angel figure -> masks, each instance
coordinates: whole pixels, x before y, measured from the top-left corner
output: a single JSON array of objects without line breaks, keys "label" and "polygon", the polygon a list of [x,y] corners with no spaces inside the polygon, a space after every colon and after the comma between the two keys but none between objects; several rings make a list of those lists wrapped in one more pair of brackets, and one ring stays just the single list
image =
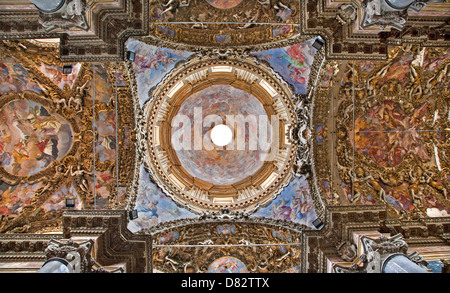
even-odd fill
[{"label": "angel figure", "polygon": [[85,176],[86,175],[93,175],[93,173],[91,172],[86,171],[81,168],[81,165],[78,165],[76,170],[74,172],[73,167],[74,166],[69,166],[66,172],[66,175],[69,174],[73,177],[77,179],[79,179],[79,186],[84,192],[89,193],[90,193],[89,186],[88,182]]},{"label": "angel figure", "polygon": [[409,192],[412,198],[414,203],[416,203],[417,202],[419,206],[423,206],[423,195],[421,191],[420,185],[427,182],[424,179],[423,172],[422,168],[420,166],[416,166],[411,170],[409,172]]},{"label": "angel figure", "polygon": [[386,192],[375,178],[370,174],[360,180],[366,182],[374,189],[374,190],[378,192],[379,198],[381,200],[386,203]]},{"label": "angel figure", "polygon": [[78,113],[82,112],[82,105],[88,83],[91,81],[87,80],[81,87],[77,87],[75,92],[74,96],[71,96],[69,100],[68,105],[69,109],[74,103],[75,107],[76,113]]},{"label": "angel figure", "polygon": [[427,175],[426,183],[430,186],[439,191],[442,192],[443,195],[446,200],[448,200],[447,194],[447,190],[446,188],[440,179],[436,179],[435,176],[436,174],[429,172],[428,171],[429,175]]}]

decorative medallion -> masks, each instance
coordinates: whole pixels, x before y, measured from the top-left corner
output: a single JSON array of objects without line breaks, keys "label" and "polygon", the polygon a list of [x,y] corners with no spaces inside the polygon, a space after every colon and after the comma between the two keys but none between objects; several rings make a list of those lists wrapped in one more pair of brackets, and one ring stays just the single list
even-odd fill
[{"label": "decorative medallion", "polygon": [[245,265],[239,259],[232,257],[222,257],[212,262],[207,271],[207,273],[248,273],[248,271]]},{"label": "decorative medallion", "polygon": [[227,9],[232,8],[240,4],[243,0],[206,0],[208,3],[216,8],[221,9]]}]

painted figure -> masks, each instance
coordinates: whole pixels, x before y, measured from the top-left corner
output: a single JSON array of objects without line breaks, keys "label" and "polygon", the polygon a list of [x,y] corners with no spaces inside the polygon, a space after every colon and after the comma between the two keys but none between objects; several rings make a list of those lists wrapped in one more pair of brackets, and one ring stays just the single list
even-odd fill
[{"label": "painted figure", "polygon": [[424,161],[429,161],[430,157],[420,136],[417,130],[426,111],[428,104],[426,103],[416,109],[409,116],[404,113],[399,103],[388,100],[375,105],[365,114],[357,118],[355,122],[355,136],[351,127],[349,130],[350,137],[355,148],[359,153],[368,155],[376,163],[385,167],[392,167],[396,166],[402,162],[405,155],[409,153],[414,154]]},{"label": "painted figure", "polygon": [[289,83],[295,88],[296,94],[305,94],[306,92],[311,67],[317,50],[312,45],[315,39],[312,39],[305,42],[292,45],[288,47],[267,50],[253,53],[258,59],[267,61],[274,70],[278,73]]},{"label": "painted figure", "polygon": [[0,112],[0,160],[3,168],[11,174],[21,176],[34,174],[44,169],[52,162],[64,156],[68,151],[71,145],[72,139],[72,132],[69,124],[57,115],[53,115],[48,112],[46,108],[34,102],[28,101],[13,101],[4,106]]}]

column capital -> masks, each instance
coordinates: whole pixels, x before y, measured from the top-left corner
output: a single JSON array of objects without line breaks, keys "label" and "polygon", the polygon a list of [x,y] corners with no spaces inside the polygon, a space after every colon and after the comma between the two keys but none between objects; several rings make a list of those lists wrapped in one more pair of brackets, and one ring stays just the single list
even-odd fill
[{"label": "column capital", "polygon": [[74,273],[84,273],[91,272],[94,264],[94,260],[91,256],[91,252],[93,244],[93,240],[89,240],[79,243],[76,242],[70,239],[64,241],[56,240],[51,239],[45,251],[46,258],[49,260],[53,258],[57,258],[66,260],[72,269]]},{"label": "column capital", "polygon": [[87,31],[90,28],[86,18],[86,12],[89,8],[89,6],[86,2],[86,0],[63,0],[48,4],[47,1],[37,0],[33,0],[33,2],[39,11],[39,21],[48,33],[58,29],[70,29],[75,28],[82,29]]},{"label": "column capital", "polygon": [[354,261],[350,267],[345,267],[337,264],[333,266],[333,271],[336,273],[382,273],[385,265],[392,256],[397,255],[401,255],[406,257],[410,261],[424,270],[427,263],[417,252],[415,252],[408,254],[408,245],[401,234],[397,234],[391,237],[389,237],[382,234],[379,237],[374,239],[363,235],[360,239],[363,249],[363,253]]}]

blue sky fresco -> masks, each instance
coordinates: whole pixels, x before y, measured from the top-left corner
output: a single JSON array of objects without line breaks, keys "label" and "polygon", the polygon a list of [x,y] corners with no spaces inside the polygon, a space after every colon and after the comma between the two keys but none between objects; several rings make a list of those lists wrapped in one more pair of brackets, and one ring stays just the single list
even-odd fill
[{"label": "blue sky fresco", "polygon": [[131,232],[136,232],[142,229],[149,228],[162,222],[175,220],[196,217],[199,216],[183,208],[177,206],[171,198],[164,194],[162,190],[154,183],[150,180],[149,173],[145,171],[145,169],[142,165],[141,169],[138,193],[135,208],[138,212],[138,218],[130,221],[128,227]]},{"label": "blue sky fresco", "polygon": [[285,189],[265,208],[261,208],[253,214],[255,216],[279,219],[290,221],[305,225],[314,229],[315,229],[312,223],[317,217],[314,207],[313,201],[310,194],[310,189],[307,180],[303,177],[295,177]]},{"label": "blue sky fresco", "polygon": [[128,51],[131,51],[135,53],[135,59],[133,62],[133,68],[135,72],[140,104],[142,106],[149,98],[149,90],[158,84],[164,77],[168,73],[172,70],[179,61],[186,60],[193,52],[182,51],[157,47],[143,43],[134,39],[128,39],[125,44]]}]

